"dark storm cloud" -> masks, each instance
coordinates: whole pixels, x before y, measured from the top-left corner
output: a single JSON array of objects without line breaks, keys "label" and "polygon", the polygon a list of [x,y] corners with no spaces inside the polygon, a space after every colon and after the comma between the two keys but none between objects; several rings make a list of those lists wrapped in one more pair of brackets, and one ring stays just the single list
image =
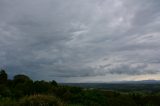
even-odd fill
[{"label": "dark storm cloud", "polygon": [[81,0],[77,1],[73,0],[26,0],[0,0],[0,61],[1,67],[7,68],[10,74],[23,73],[29,74],[35,79],[45,79],[47,80],[56,78],[59,81],[65,81],[61,78],[81,77],[80,78],[93,76],[103,76],[109,74],[141,75],[146,74],[156,74],[160,72],[159,68],[160,36],[160,2],[156,0],[97,0]]},{"label": "dark storm cloud", "polygon": [[144,74],[142,75],[147,74],[156,74],[159,72],[156,70],[150,70],[144,69],[147,67],[144,65],[140,66],[132,67],[128,65],[121,65],[118,67],[114,67],[113,69],[109,69],[109,73],[114,74],[120,74],[135,75],[139,75]]}]

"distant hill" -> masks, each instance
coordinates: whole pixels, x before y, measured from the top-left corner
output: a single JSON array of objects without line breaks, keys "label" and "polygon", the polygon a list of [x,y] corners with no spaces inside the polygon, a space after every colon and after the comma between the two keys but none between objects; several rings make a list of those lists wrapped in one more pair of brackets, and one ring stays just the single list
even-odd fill
[{"label": "distant hill", "polygon": [[141,80],[139,81],[123,81],[111,82],[109,83],[120,84],[160,84],[160,80]]},{"label": "distant hill", "polygon": [[76,86],[85,88],[94,89],[112,90],[121,91],[148,91],[150,92],[155,91],[159,91],[160,87],[160,80],[143,80],[139,81],[121,81],[106,83],[102,82],[104,83],[60,83],[63,85]]}]

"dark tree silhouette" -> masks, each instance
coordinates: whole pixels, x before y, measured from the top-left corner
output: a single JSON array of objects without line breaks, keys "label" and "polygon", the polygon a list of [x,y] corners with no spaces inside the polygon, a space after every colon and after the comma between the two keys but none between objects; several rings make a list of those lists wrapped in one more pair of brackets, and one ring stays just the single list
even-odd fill
[{"label": "dark tree silhouette", "polygon": [[53,79],[50,83],[54,86],[57,86],[58,85],[56,81],[54,80]]},{"label": "dark tree silhouette", "polygon": [[14,76],[14,80],[13,78],[14,83],[23,83],[27,81],[31,81],[31,80],[28,76],[19,74],[19,75]]},{"label": "dark tree silhouette", "polygon": [[0,84],[5,84],[7,82],[8,76],[4,69],[1,69],[0,74]]}]

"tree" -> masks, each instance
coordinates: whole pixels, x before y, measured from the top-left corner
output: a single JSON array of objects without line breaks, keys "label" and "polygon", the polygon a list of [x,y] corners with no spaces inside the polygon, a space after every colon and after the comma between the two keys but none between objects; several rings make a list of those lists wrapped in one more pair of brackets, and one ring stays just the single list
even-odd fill
[{"label": "tree", "polygon": [[45,81],[35,81],[33,87],[34,85],[33,89],[34,87],[34,93],[38,94],[39,93],[46,93],[50,91],[51,87],[52,87],[50,83]]},{"label": "tree", "polygon": [[57,86],[58,86],[57,82],[54,80],[53,79],[50,83],[52,84],[50,85]]},{"label": "tree", "polygon": [[29,95],[32,94],[33,88],[32,90],[33,86],[33,82],[32,79],[31,79],[27,76],[26,75],[18,74],[19,75],[15,75],[13,79],[13,83],[12,81],[13,85],[13,89],[14,87],[13,92],[15,97],[17,98],[21,97],[25,95]]},{"label": "tree", "polygon": [[7,72],[6,74],[5,70],[1,69],[0,74],[0,84],[6,84],[8,77]]},{"label": "tree", "polygon": [[15,84],[19,83],[23,83],[27,81],[31,81],[31,80],[28,76],[19,74],[20,75],[15,75],[13,80]]}]

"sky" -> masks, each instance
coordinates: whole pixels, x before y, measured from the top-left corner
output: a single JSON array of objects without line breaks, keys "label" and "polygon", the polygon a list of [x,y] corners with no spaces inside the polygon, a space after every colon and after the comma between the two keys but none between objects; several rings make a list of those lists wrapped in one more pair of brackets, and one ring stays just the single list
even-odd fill
[{"label": "sky", "polygon": [[58,82],[106,82],[132,80],[147,80],[149,79],[160,80],[160,0],[0,0],[0,67],[6,69],[7,73],[11,76],[18,74],[25,74],[36,80],[55,80]]}]

